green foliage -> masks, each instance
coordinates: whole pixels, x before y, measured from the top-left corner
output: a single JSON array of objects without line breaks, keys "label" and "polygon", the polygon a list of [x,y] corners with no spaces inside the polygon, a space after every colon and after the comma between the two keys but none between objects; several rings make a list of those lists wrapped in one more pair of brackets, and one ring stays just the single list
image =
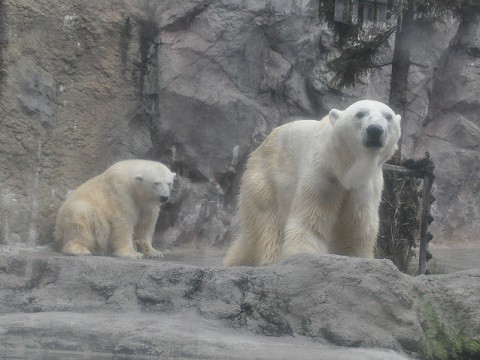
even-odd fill
[{"label": "green foliage", "polygon": [[480,359],[480,337],[472,338],[464,333],[451,328],[443,322],[440,318],[431,302],[428,298],[423,297],[423,310],[428,320],[422,326],[427,341],[428,349],[428,359],[435,360],[473,360]]},{"label": "green foliage", "polygon": [[304,334],[308,334],[312,332],[311,325],[312,321],[311,321],[310,317],[303,317],[301,321],[301,327],[304,333]]},{"label": "green foliage", "polygon": [[361,78],[372,68],[378,68],[379,66],[376,61],[378,52],[379,49],[387,43],[388,39],[395,30],[395,28],[390,28],[390,29],[375,36],[374,36],[372,40],[364,41],[359,40],[355,46],[345,49],[338,58],[331,61],[326,65],[335,73],[335,75],[332,81],[333,85],[340,88],[349,87],[353,87],[356,83],[361,82]]},{"label": "green foliage", "polygon": [[329,27],[333,32],[336,36],[338,45],[342,47],[353,42],[354,43],[358,39],[359,35],[362,31],[361,25],[350,22],[350,23],[335,22],[334,19],[335,4],[335,0],[324,0],[320,1],[319,12],[319,18],[325,20]]},{"label": "green foliage", "polygon": [[457,17],[467,17],[471,15],[480,13],[480,1],[476,0],[415,0],[415,12],[418,17],[424,17],[435,18],[446,14],[450,14]]},{"label": "green foliage", "polygon": [[[379,51],[383,46],[388,45],[388,39],[395,30],[395,28],[390,28],[384,31],[380,31],[372,38],[367,40],[363,40],[364,30],[361,23],[346,23],[334,21],[335,4],[335,0],[325,0],[320,1],[319,14],[320,19],[325,20],[336,36],[337,44],[340,48],[345,48],[339,57],[329,62],[327,65],[334,74],[331,85],[337,88],[354,87],[358,82],[362,83],[362,77],[366,75],[370,69],[379,67],[378,63]],[[360,1],[360,10],[364,1]]]},{"label": "green foliage", "polygon": [[[320,2],[319,13],[319,17],[327,22],[338,38],[338,45],[342,48],[346,47],[339,57],[329,62],[328,65],[334,74],[332,85],[339,88],[352,87],[358,83],[362,83],[361,78],[368,73],[369,69],[376,68],[380,66],[377,61],[379,57],[379,51],[384,46],[388,45],[388,39],[395,29],[391,28],[380,32],[371,40],[366,41],[361,39],[362,31],[361,25],[352,23],[339,23],[333,21],[335,6],[335,0],[324,0]],[[459,18],[467,18],[480,14],[480,0],[417,0],[413,1],[402,1],[403,7],[397,10],[400,12],[413,11],[415,21],[435,21],[441,17],[449,14]],[[359,4],[362,5],[364,1],[359,0]]]}]

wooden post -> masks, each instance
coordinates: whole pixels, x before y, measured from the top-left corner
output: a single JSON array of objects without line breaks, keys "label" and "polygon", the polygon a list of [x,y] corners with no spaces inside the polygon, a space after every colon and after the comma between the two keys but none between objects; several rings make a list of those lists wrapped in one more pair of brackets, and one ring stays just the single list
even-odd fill
[{"label": "wooden post", "polygon": [[[418,275],[425,274],[427,266],[427,260],[428,240],[427,236],[429,223],[431,204],[431,196],[434,177],[433,172],[433,164],[431,160],[424,170],[426,170],[423,179],[423,188],[422,203],[420,225],[420,237],[419,260],[419,264]],[[429,152],[426,153],[426,158],[429,158]]]},{"label": "wooden post", "polygon": [[430,213],[432,201],[432,192],[433,182],[435,177],[433,172],[434,168],[434,164],[430,158],[430,154],[426,151],[425,158],[419,160],[407,167],[401,165],[389,164],[383,164],[383,170],[416,178],[423,179],[423,190],[420,214],[420,233],[419,256],[419,263],[418,274],[425,274],[427,265],[428,243],[431,237],[428,232],[428,228],[433,218],[432,218]]}]

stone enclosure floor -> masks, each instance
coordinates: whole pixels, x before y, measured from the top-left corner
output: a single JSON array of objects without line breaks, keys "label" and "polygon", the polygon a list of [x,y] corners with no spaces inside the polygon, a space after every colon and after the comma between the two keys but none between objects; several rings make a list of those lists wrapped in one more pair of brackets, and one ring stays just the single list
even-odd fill
[{"label": "stone enclosure floor", "polygon": [[[459,271],[474,269],[480,268],[480,247],[454,246],[439,245],[433,244],[429,249],[433,256],[433,258],[430,264],[433,273],[453,273]],[[181,264],[186,264],[195,266],[216,267],[223,267],[222,262],[225,250],[213,249],[203,249],[176,248],[163,251],[164,257],[160,260]],[[0,247],[0,253],[4,252],[15,254],[29,255],[34,257],[44,255],[59,255],[47,247],[41,247],[20,249]],[[411,261],[416,264],[419,258],[415,258]]]},{"label": "stone enclosure floor", "polygon": [[[188,290],[183,296],[171,296],[176,300],[170,305],[179,311],[154,310],[164,302],[162,288],[167,285],[167,292],[174,294],[178,285],[173,280],[184,277],[187,285],[191,287],[201,273],[211,273],[213,283],[222,294],[224,303],[229,305],[231,290],[227,287],[229,282],[214,280],[223,277],[222,262],[224,251],[213,249],[176,249],[165,251],[164,259],[146,259],[135,261],[125,261],[111,258],[77,259],[64,257],[48,247],[26,248],[18,250],[0,247],[0,272],[5,282],[4,310],[0,312],[0,359],[150,359],[155,357],[137,355],[155,353],[178,359],[308,359],[314,354],[322,354],[322,359],[393,360],[410,359],[405,353],[375,347],[351,348],[311,341],[306,336],[266,336],[241,328],[235,329],[219,325],[218,321],[207,316],[198,316],[198,308],[202,314],[214,313],[207,302],[201,300],[196,310],[188,304],[195,302],[195,295]],[[480,248],[454,248],[443,246],[432,246],[435,273],[451,273],[480,267]],[[402,277],[395,274],[385,262],[377,260],[364,262],[352,259],[349,266],[364,268],[369,277],[387,271],[394,275],[394,279],[384,282],[381,277],[373,282],[374,288],[398,282]],[[63,269],[78,278],[78,288],[70,286],[62,277],[57,278],[58,269]],[[150,282],[123,294],[119,294],[141,278]],[[106,277],[96,282],[83,275],[84,269],[90,274],[101,274]],[[243,272],[251,276],[253,268],[232,270],[240,280]],[[138,299],[142,299],[146,312],[129,310],[138,303]],[[340,289],[348,275],[340,274],[335,289]],[[336,257],[323,259],[328,263],[345,261]],[[214,317],[228,313],[226,309],[217,308]],[[132,277],[125,285],[117,284],[124,276]],[[163,269],[173,273],[173,278],[163,278]],[[125,304],[121,303],[133,294],[139,298]],[[115,353],[94,353],[98,349],[112,349]],[[106,339],[93,339],[91,333],[102,334]],[[21,261],[27,263],[26,273],[22,275]],[[70,309],[74,303],[84,307],[74,311]],[[401,291],[398,299],[390,299],[395,305],[403,296]],[[254,291],[263,282],[252,282]],[[389,303],[378,302],[381,310]],[[119,296],[110,294],[116,286]],[[272,279],[280,279],[284,276],[274,275]],[[136,356],[121,355],[124,351]],[[321,288],[328,284],[320,280]],[[59,332],[65,335],[57,341]],[[396,287],[383,293],[388,295]],[[321,270],[318,274],[330,274]],[[29,263],[36,264],[31,270]],[[117,311],[123,307],[128,311]],[[148,270],[145,274],[139,268]],[[211,296],[207,290],[204,296]],[[88,350],[79,351],[83,346]],[[51,351],[46,348],[63,350]],[[138,337],[133,335],[139,330]]]}]

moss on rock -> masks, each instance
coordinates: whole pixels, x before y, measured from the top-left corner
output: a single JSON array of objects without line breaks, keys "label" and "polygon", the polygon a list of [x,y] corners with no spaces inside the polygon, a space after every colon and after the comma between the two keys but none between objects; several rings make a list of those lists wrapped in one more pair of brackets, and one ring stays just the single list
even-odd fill
[{"label": "moss on rock", "polygon": [[427,352],[427,358],[433,360],[475,360],[480,359],[480,336],[472,336],[462,331],[453,328],[444,322],[439,315],[429,299],[423,296],[423,309],[426,316],[426,320],[422,327],[423,327],[428,347]]}]

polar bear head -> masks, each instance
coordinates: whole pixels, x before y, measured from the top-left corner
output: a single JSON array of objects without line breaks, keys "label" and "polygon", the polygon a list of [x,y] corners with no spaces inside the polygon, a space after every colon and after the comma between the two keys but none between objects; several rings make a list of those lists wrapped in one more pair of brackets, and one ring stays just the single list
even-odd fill
[{"label": "polar bear head", "polygon": [[335,131],[344,141],[350,149],[352,153],[356,155],[365,153],[369,153],[373,156],[380,156],[384,162],[389,159],[398,148],[397,144],[401,135],[401,116],[394,113],[391,108],[381,102],[370,100],[362,100],[351,105],[343,111],[332,109],[329,114],[330,121],[336,130]]},{"label": "polar bear head", "polygon": [[348,150],[349,156],[354,159],[342,182],[346,188],[353,188],[362,186],[395,152],[398,148],[398,144],[401,134],[401,116],[394,113],[391,108],[381,102],[369,100],[362,100],[351,105],[342,111],[335,109],[331,110],[328,117],[333,127],[333,134],[340,151]]},{"label": "polar bear head", "polygon": [[168,201],[176,174],[172,172],[164,165],[160,163],[149,162],[137,170],[135,175],[136,189],[137,196],[142,198],[143,201],[157,201],[164,203]]}]

